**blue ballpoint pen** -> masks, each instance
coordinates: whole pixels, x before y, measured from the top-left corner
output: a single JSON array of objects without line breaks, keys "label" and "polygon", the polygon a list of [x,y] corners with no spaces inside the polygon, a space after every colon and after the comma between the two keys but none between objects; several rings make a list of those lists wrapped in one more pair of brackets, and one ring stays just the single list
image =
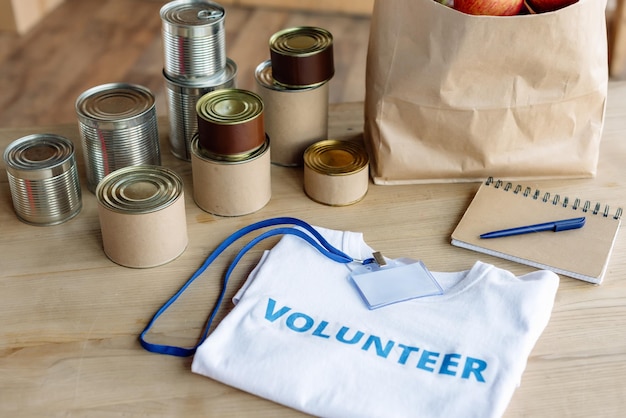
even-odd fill
[{"label": "blue ballpoint pen", "polygon": [[577,217],[579,218],[574,218],[543,223],[517,227],[508,229],[493,231],[479,235],[481,239],[503,237],[537,232],[546,231],[551,231],[556,232],[581,228],[585,225],[585,217]]}]

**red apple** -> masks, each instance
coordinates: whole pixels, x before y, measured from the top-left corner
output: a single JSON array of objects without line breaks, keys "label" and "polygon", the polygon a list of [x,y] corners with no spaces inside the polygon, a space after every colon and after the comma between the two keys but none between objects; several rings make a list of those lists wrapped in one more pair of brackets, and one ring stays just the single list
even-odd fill
[{"label": "red apple", "polygon": [[[454,0],[454,8],[464,13],[475,15],[509,16],[516,15],[520,13],[524,4],[524,0]],[[546,2],[551,0],[542,0]]]},{"label": "red apple", "polygon": [[553,11],[557,10],[575,3],[578,1],[576,0],[527,0],[528,6],[536,13],[541,13]]}]

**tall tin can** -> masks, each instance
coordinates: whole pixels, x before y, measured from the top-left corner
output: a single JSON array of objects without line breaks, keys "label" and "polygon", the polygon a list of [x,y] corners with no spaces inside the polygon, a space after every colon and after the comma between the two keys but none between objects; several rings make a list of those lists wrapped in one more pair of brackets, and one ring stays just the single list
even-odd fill
[{"label": "tall tin can", "polygon": [[247,155],[265,144],[266,137],[264,119],[264,104],[262,98],[254,92],[241,89],[222,89],[206,94],[199,99],[196,105],[196,111],[198,119],[198,138],[199,146],[211,153],[229,158],[234,156]]},{"label": "tall tin can", "polygon": [[198,128],[196,105],[199,98],[208,93],[219,89],[232,88],[236,87],[236,78],[237,68],[235,62],[228,58],[226,68],[215,76],[190,80],[173,79],[164,72],[164,78],[166,83],[170,126],[169,140],[172,153],[177,157],[184,160],[190,161],[191,157],[190,146],[193,135],[197,132]]},{"label": "tall tin can", "polygon": [[189,79],[209,77],[221,72],[226,67],[225,38],[224,28],[225,10],[219,4],[202,0],[177,0],[166,3],[160,11],[164,49],[164,72],[173,79]]},{"label": "tall tin can", "polygon": [[183,185],[182,179],[172,170],[158,166],[133,166],[120,169],[108,175],[99,183],[95,193],[98,203],[98,209],[104,252],[112,261],[123,266],[137,268],[148,268],[164,264],[176,258],[184,252],[188,242]]},{"label": "tall tin can", "polygon": [[77,98],[76,107],[82,144],[89,190],[94,192],[99,181],[114,170],[128,166],[141,165],[161,165],[161,157],[154,95],[146,88],[138,85],[122,83],[112,83],[98,86],[87,90]]},{"label": "tall tin can", "polygon": [[272,142],[271,162],[275,164],[285,166],[300,166],[303,162],[303,154],[307,147],[316,142],[327,138],[328,132],[329,82],[302,87],[288,87],[277,82],[272,75],[272,62],[268,60],[256,67],[255,76],[260,95],[265,105],[265,129]]},{"label": "tall tin can", "polygon": [[196,134],[192,142],[192,170],[194,201],[203,210],[209,213],[220,216],[241,216],[255,212],[263,208],[271,198],[271,171],[269,138],[265,140],[262,145],[249,153],[232,156],[226,156],[212,153],[201,147]]},{"label": "tall tin can", "polygon": [[54,134],[34,134],[16,140],[9,144],[3,155],[6,166],[9,185],[15,211],[19,219],[26,223],[34,225],[55,225],[66,221],[77,215],[82,207],[81,192],[72,141]]}]

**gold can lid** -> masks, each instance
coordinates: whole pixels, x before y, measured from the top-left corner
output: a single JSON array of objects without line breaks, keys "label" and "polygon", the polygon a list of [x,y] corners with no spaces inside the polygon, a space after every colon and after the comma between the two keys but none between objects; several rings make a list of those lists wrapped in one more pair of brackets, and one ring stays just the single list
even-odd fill
[{"label": "gold can lid", "polygon": [[290,28],[277,32],[271,36],[269,41],[270,51],[283,55],[302,57],[313,55],[326,50],[333,44],[333,38],[331,33],[324,29],[316,27],[308,27],[298,27]]},{"label": "gold can lid", "polygon": [[74,163],[74,147],[71,141],[66,138],[52,134],[32,134],[16,140],[9,144],[4,153],[4,159],[6,166],[7,172],[16,177],[26,180],[42,180],[55,177],[68,171]]},{"label": "gold can lid", "polygon": [[199,117],[216,124],[227,125],[241,124],[253,120],[261,115],[264,109],[264,105],[261,97],[255,93],[247,90],[239,89],[220,89],[206,94],[199,98],[196,105],[196,110]]},{"label": "gold can lid", "polygon": [[199,142],[199,134],[195,133],[192,137],[191,144],[191,153],[202,160],[222,164],[239,164],[249,162],[261,157],[269,150],[270,142],[269,137],[266,135],[265,141],[259,146],[249,151],[244,153],[224,155],[212,152],[201,146]]},{"label": "gold can lid", "polygon": [[155,107],[155,99],[152,93],[147,88],[138,85],[123,83],[110,83],[91,88],[82,93],[77,99],[76,104],[76,110],[81,119],[110,122],[118,122],[136,118],[141,118]]},{"label": "gold can lid", "polygon": [[116,212],[130,214],[144,214],[158,211],[169,206],[179,199],[183,192],[183,183],[181,177],[170,169],[160,166],[129,166],[112,172],[103,178],[99,183],[95,192],[98,202],[107,209]]},{"label": "gold can lid", "polygon": [[349,175],[360,171],[366,168],[369,162],[369,157],[365,150],[361,145],[351,141],[344,141],[329,139],[314,143],[305,150],[304,157],[304,164],[309,168],[319,173],[332,176]]},{"label": "gold can lid", "polygon": [[225,16],[225,9],[218,4],[213,2],[202,0],[179,0],[177,1],[170,1],[161,8],[160,13],[161,19],[166,23],[178,26],[201,26],[212,25],[223,20]]}]

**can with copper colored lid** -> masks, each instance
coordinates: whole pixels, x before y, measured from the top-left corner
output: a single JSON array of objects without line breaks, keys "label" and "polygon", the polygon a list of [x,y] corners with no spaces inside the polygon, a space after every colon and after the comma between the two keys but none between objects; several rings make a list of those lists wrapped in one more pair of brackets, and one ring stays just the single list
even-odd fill
[{"label": "can with copper colored lid", "polygon": [[190,162],[191,156],[190,147],[191,139],[198,129],[196,106],[198,99],[205,94],[220,89],[237,87],[235,79],[237,71],[236,63],[228,58],[226,67],[222,72],[210,77],[187,80],[173,79],[163,72],[167,90],[167,97],[169,114],[170,130],[169,140],[172,153],[177,157]]},{"label": "can with copper colored lid", "polygon": [[167,2],[161,9],[160,13],[162,24],[162,33],[164,48],[164,72],[173,79],[189,79],[209,77],[221,72],[227,64],[224,27],[225,11],[223,7],[216,3],[202,0],[180,0]]},{"label": "can with copper colored lid", "polygon": [[264,104],[260,96],[250,91],[239,89],[221,89],[203,95],[197,102],[196,109],[198,120],[198,138],[199,146],[214,154],[225,156],[245,155],[261,147],[265,141],[264,112]]},{"label": "can with copper colored lid", "polygon": [[255,72],[255,76],[259,90],[259,94],[262,98],[265,105],[264,115],[266,132],[272,140],[272,150],[271,159],[274,164],[285,166],[301,166],[303,162],[303,154],[308,146],[328,137],[329,82],[306,87],[287,87],[275,81],[272,74],[272,62],[268,60],[258,65]]},{"label": "can with copper colored lid", "polygon": [[98,211],[105,254],[114,262],[126,267],[143,268],[153,267],[167,263],[182,254],[188,243],[183,186],[182,179],[172,170],[159,166],[132,166],[117,170],[103,178],[95,192],[98,203]]},{"label": "can with copper colored lid", "polygon": [[161,157],[154,95],[146,88],[138,85],[122,83],[110,83],[88,89],[77,98],[76,107],[87,175],[88,189],[93,192],[101,179],[116,169],[136,165],[161,165]]},{"label": "can with copper colored lid", "polygon": [[323,28],[303,26],[290,28],[279,31],[270,37],[269,46],[274,78],[278,83],[291,87],[313,86],[326,82],[332,78],[334,74],[333,39],[332,34]]},{"label": "can with copper colored lid", "polygon": [[9,186],[11,192],[13,204],[17,217],[25,223],[41,226],[58,224],[66,221],[77,215],[82,207],[81,193],[73,145],[71,141],[66,138],[52,134],[34,134],[12,141],[5,150],[3,156],[6,167]]},{"label": "can with copper colored lid", "polygon": [[192,172],[194,200],[201,209],[209,213],[220,216],[241,216],[258,211],[268,203],[271,197],[271,177],[270,144],[267,138],[260,147],[244,155],[234,156],[225,156],[212,153],[199,145],[197,134],[192,141]]},{"label": "can with copper colored lid", "polygon": [[333,206],[343,206],[353,204],[361,200],[366,194],[369,183],[369,158],[363,146],[353,141],[342,141],[329,139],[317,142],[306,149],[304,156],[304,186],[305,192],[313,201]]}]

